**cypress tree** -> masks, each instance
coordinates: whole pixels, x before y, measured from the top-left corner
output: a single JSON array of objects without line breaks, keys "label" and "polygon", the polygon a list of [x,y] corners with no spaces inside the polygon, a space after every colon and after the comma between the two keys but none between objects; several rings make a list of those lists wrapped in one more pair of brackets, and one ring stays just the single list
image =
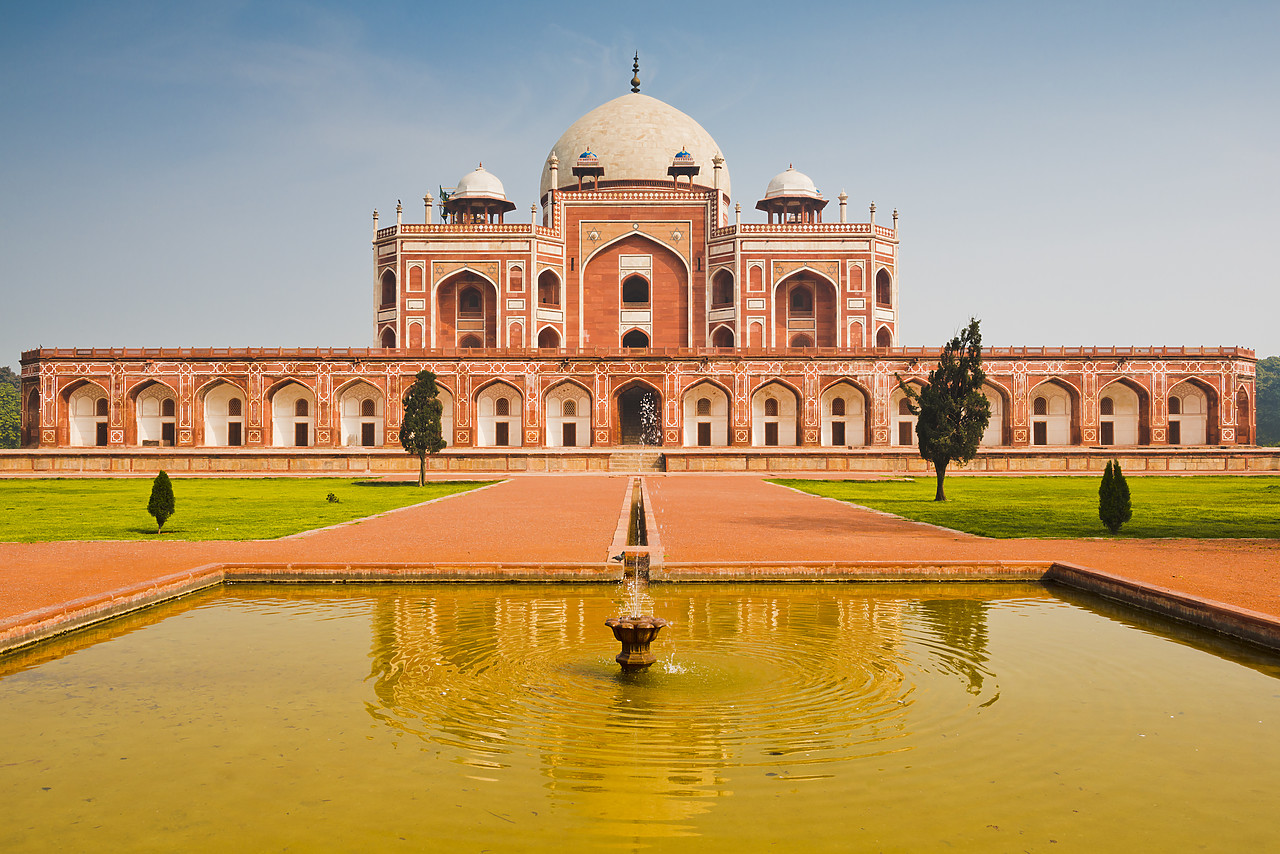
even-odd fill
[{"label": "cypress tree", "polygon": [[158,524],[157,533],[160,533],[165,523],[175,512],[175,500],[170,480],[164,471],[160,471],[154,480],[147,509],[149,514],[155,518]]},{"label": "cypress tree", "polygon": [[1131,505],[1129,487],[1118,463],[1112,459],[1107,465],[1099,489],[1099,516],[1105,527],[1113,534],[1119,531],[1122,525],[1131,519]]},{"label": "cypress tree", "polygon": [[399,435],[401,446],[410,454],[418,456],[420,462],[419,487],[425,485],[425,459],[428,454],[435,454],[447,446],[442,433],[442,417],[443,407],[436,382],[436,374],[425,369],[417,374],[414,382],[406,392],[403,399],[403,415]]},{"label": "cypress tree", "polygon": [[981,367],[981,338],[978,320],[971,318],[967,327],[943,347],[938,365],[929,375],[927,385],[918,392],[897,377],[899,388],[906,394],[909,411],[918,417],[916,428],[920,455],[934,464],[936,476],[935,501],[945,501],[944,480],[949,463],[965,464],[975,457],[990,416],[990,404],[982,391],[985,374]]}]

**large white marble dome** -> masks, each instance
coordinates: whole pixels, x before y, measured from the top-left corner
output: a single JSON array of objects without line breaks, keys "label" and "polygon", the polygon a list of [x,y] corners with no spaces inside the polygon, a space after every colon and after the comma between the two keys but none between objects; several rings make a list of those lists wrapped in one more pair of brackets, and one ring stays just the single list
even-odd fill
[{"label": "large white marble dome", "polygon": [[[605,103],[582,116],[565,131],[550,151],[559,159],[558,182],[561,188],[576,187],[577,181],[571,170],[580,155],[588,151],[595,154],[604,170],[601,181],[649,180],[670,183],[669,168],[675,155],[683,149],[691,153],[701,170],[694,180],[697,185],[711,187],[715,182],[712,160],[721,151],[716,142],[699,123],[683,112],[655,98],[639,93],[628,93]],[[720,169],[719,188],[724,195],[731,195],[728,165]],[[544,163],[539,194],[543,198],[550,188],[550,168]]]}]

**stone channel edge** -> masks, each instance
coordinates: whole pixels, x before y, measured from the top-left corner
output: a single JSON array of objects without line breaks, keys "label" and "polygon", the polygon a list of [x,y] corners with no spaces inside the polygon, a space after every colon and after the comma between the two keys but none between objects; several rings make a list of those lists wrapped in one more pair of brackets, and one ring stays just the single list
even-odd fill
[{"label": "stone channel edge", "polygon": [[[653,569],[653,583],[771,582],[887,582],[1026,581],[1062,585],[1280,652],[1280,621],[1272,616],[1072,564],[1051,561],[797,562],[666,563]],[[224,563],[210,564],[0,620],[0,655],[71,631],[219,585],[233,583],[459,583],[474,582],[617,583],[623,575],[620,566],[595,563],[503,563],[363,564],[351,563]]]}]

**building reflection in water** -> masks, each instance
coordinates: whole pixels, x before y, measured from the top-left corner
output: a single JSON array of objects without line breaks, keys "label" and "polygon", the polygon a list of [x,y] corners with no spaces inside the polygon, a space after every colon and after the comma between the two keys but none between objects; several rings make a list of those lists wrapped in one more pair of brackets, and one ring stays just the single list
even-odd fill
[{"label": "building reflection in water", "polygon": [[[462,766],[466,776],[499,781],[507,769],[535,763],[552,792],[573,796],[599,791],[621,796],[659,821],[678,820],[709,808],[714,798],[730,796],[738,775],[768,773],[809,780],[827,774],[830,763],[909,749],[903,737],[993,698],[983,694],[993,675],[986,668],[986,605],[957,587],[922,601],[911,596],[920,588],[855,585],[654,585],[655,613],[673,622],[654,645],[660,661],[647,671],[623,674],[613,660],[616,644],[603,622],[617,611],[609,586],[453,586],[413,587],[376,600],[368,713],[392,732],[421,740],[423,749]],[[949,697],[941,707],[917,713],[917,693],[924,687]]]}]

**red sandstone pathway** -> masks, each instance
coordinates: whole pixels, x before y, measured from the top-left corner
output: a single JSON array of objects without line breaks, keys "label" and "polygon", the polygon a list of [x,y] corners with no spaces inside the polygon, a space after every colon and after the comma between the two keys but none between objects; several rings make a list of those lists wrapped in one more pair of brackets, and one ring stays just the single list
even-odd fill
[{"label": "red sandstone pathway", "polygon": [[[561,563],[604,563],[630,479],[625,476],[529,476],[347,525],[282,540],[244,542],[120,542],[0,543],[0,621],[38,609],[131,586],[210,563],[250,562],[369,563]],[[910,522],[832,500],[797,493],[754,476],[654,475],[646,477],[667,561],[932,560],[1034,559],[1070,562],[1280,618],[1280,540],[990,540]]]},{"label": "red sandstone pathway", "polygon": [[648,484],[666,560],[677,562],[759,560],[773,561],[824,560],[1049,560],[1085,566],[1153,585],[1280,617],[1280,539],[1047,540],[1043,539],[989,539],[900,519],[840,501],[812,496],[766,482],[763,478],[718,478],[714,476],[649,477]]},{"label": "red sandstone pathway", "polygon": [[278,563],[496,563],[605,562],[630,480],[627,476],[575,477],[545,476],[520,478],[348,524],[283,539],[245,542],[94,542],[0,543],[0,621],[36,609],[115,590],[212,563],[247,562]]}]

